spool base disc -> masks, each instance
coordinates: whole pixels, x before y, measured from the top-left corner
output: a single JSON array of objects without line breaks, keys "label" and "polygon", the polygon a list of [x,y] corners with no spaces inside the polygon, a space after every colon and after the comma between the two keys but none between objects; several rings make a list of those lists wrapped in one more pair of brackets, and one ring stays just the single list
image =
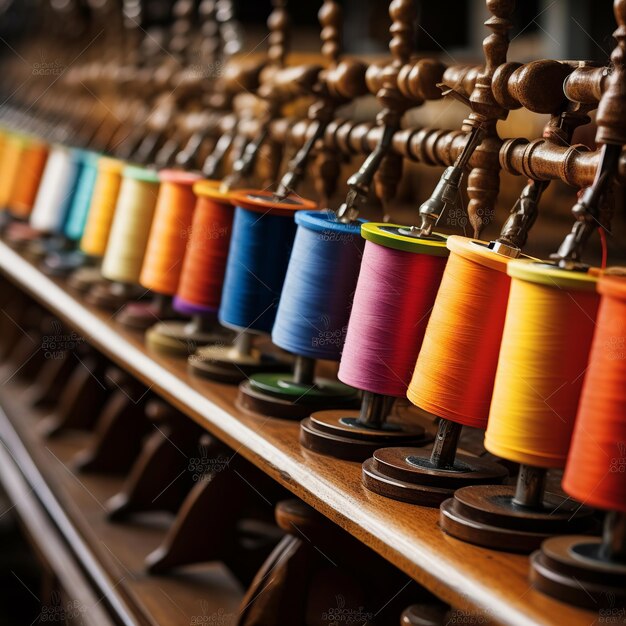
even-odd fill
[{"label": "spool base disc", "polygon": [[86,301],[91,305],[114,312],[118,311],[128,302],[134,298],[135,290],[119,290],[120,286],[105,279],[103,282],[96,283],[89,291],[86,296]]},{"label": "spool base disc", "polygon": [[17,221],[11,221],[6,227],[5,238],[8,245],[16,249],[20,249],[29,244],[29,243],[42,237],[41,232],[30,227],[28,223]]},{"label": "spool base disc", "polygon": [[72,250],[70,251],[56,251],[49,254],[44,258],[41,264],[41,268],[44,273],[51,276],[63,277],[67,276],[81,267],[85,264],[87,260],[84,254],[78,250]]},{"label": "spool base disc", "polygon": [[240,408],[244,410],[268,416],[285,419],[301,419],[315,410],[330,407],[341,407],[352,408],[358,406],[358,392],[352,388],[335,381],[317,378],[314,385],[303,385],[295,383],[287,374],[271,372],[273,373],[258,373],[240,384],[237,402]]},{"label": "spool base disc", "polygon": [[[585,608],[592,609],[618,610],[626,607],[626,564],[609,561],[601,557],[599,550],[601,543],[600,538],[580,535],[553,537],[544,541],[540,550],[535,551],[531,556],[530,580],[535,588],[546,594],[568,603]],[[613,621],[615,617],[607,613],[605,622]]]},{"label": "spool base disc", "polygon": [[564,496],[548,492],[544,496],[544,505],[542,509],[535,510],[513,504],[515,487],[507,485],[479,485],[457,490],[453,497],[441,504],[440,525],[445,532],[466,542],[494,549],[523,553],[528,553],[538,548],[544,539],[555,535],[574,532],[584,532],[592,528],[594,522],[591,510]]},{"label": "spool base disc", "polygon": [[373,428],[361,425],[358,420],[359,411],[328,410],[315,412],[301,422],[300,431],[300,443],[307,449],[333,457],[353,461],[363,461],[374,454],[377,449],[387,446],[397,445],[410,446],[422,446],[431,442],[433,438],[422,426],[389,420],[380,428]]},{"label": "spool base disc", "polygon": [[142,302],[128,302],[115,316],[115,320],[122,325],[135,329],[142,330],[146,330],[156,323],[160,322],[163,316],[172,317],[179,317],[176,315],[171,315],[170,311],[163,312],[153,301],[146,301]]},{"label": "spool base disc", "polygon": [[78,269],[69,276],[66,283],[69,288],[81,294],[85,294],[96,285],[100,284],[104,284],[107,282],[102,275],[99,267],[89,266],[85,266]]},{"label": "spool base disc", "polygon": [[200,331],[190,329],[190,322],[174,321],[159,322],[147,329],[145,339],[147,346],[154,351],[171,356],[187,357],[195,351],[199,345],[226,343],[230,339],[226,331]]},{"label": "spool base disc", "polygon": [[363,463],[362,474],[362,481],[365,487],[374,492],[393,499],[436,508],[445,500],[451,497],[456,490],[469,485],[502,483],[508,475],[506,468],[490,460],[463,454],[456,454],[454,469],[441,469],[433,467],[429,461],[430,449],[418,449],[406,447],[383,448],[376,451],[372,457]]},{"label": "spool base disc", "polygon": [[188,358],[188,368],[191,373],[213,380],[230,384],[237,384],[251,375],[258,372],[290,371],[292,365],[291,361],[281,359],[277,356],[263,353],[256,349],[252,350],[249,356],[243,358],[233,347],[229,346],[208,346],[200,348]]}]

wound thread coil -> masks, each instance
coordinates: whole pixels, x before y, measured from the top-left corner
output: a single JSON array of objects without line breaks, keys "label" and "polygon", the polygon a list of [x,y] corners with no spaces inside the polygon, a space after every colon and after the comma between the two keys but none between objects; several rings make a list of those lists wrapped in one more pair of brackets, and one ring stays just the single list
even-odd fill
[{"label": "wound thread coil", "polygon": [[159,173],[160,185],[139,281],[145,287],[157,293],[173,296],[176,292],[181,272],[196,200],[192,190],[193,184],[201,178],[195,174],[171,170],[164,170]]},{"label": "wound thread coil", "polygon": [[80,171],[82,167],[83,151],[55,146],[49,155],[30,217],[30,227],[43,233],[58,233],[62,232],[67,213],[73,197]]},{"label": "wound thread coil", "polygon": [[432,311],[407,395],[412,403],[430,413],[464,425],[481,428],[486,428],[507,305],[510,283],[506,270],[509,259],[489,250],[486,243],[451,235],[446,243],[451,252]]},{"label": "wound thread coil", "polygon": [[494,454],[512,461],[543,468],[563,467],[566,459],[595,324],[599,298],[595,288],[596,279],[588,274],[563,270],[532,261],[512,261],[507,268],[512,279],[509,300],[485,441],[486,448]]},{"label": "wound thread coil", "polygon": [[421,345],[429,316],[447,261],[445,239],[441,237],[434,241],[399,235],[400,226],[388,224],[364,224],[361,229],[366,242],[338,375],[339,380],[355,388],[389,396],[402,397],[406,394],[417,354]]},{"label": "wound thread coil", "polygon": [[22,155],[25,149],[26,141],[26,137],[11,133],[6,138],[0,156],[0,209],[7,210],[13,187],[18,174]]},{"label": "wound thread coil", "polygon": [[272,329],[296,230],[294,211],[315,208],[314,203],[290,197],[286,201],[276,202],[270,192],[248,191],[233,192],[230,200],[236,208],[218,319],[225,326],[261,333],[269,333]]},{"label": "wound thread coil", "polygon": [[278,346],[292,353],[316,359],[340,360],[365,241],[360,236],[361,221],[351,224],[342,224],[331,211],[299,211],[295,216],[297,230],[272,331],[272,341]]},{"label": "wound thread coil", "polygon": [[81,239],[84,229],[98,172],[98,165],[99,155],[88,151],[83,158],[83,165],[80,172],[64,226],[64,233],[67,238],[72,241],[78,241]]},{"label": "wound thread coil", "polygon": [[229,199],[229,195],[219,192],[220,182],[204,180],[194,184],[193,191],[197,198],[178,288],[173,307],[180,312],[192,315],[208,315],[217,312],[220,302],[231,236],[234,212],[234,208]]},{"label": "wound thread coil", "polygon": [[591,506],[607,510],[626,512],[626,279],[614,276],[602,276],[597,285],[601,298],[589,360],[589,365],[585,376],[563,482],[563,489],[574,498]]},{"label": "wound thread coil", "polygon": [[32,211],[33,207],[48,157],[48,145],[36,140],[25,139],[20,155],[18,169],[15,174],[7,204],[7,208],[13,216],[22,219],[28,219]]},{"label": "wound thread coil", "polygon": [[103,257],[105,254],[114,214],[120,188],[124,162],[106,157],[101,157],[98,162],[98,172],[94,187],[83,233],[80,243],[80,248],[85,254],[97,258]]},{"label": "wound thread coil", "polygon": [[159,182],[157,172],[140,167],[128,166],[123,171],[123,176],[109,238],[102,266],[102,273],[104,277],[114,281],[137,284],[141,271],[145,251],[156,204]]}]

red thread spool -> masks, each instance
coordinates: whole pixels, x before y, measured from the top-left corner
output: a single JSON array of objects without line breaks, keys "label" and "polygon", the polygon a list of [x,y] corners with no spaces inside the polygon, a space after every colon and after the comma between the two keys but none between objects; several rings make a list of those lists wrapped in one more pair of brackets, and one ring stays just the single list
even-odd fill
[{"label": "red thread spool", "polygon": [[219,191],[220,182],[205,180],[194,183],[193,190],[197,197],[193,219],[174,307],[179,311],[190,314],[215,313],[219,307],[229,248],[234,213],[234,209],[229,199],[229,195]]},{"label": "red thread spool", "polygon": [[176,293],[192,221],[196,199],[191,186],[201,178],[195,174],[173,170],[164,170],[159,173],[160,185],[154,215],[140,277],[141,285],[160,294],[172,296]]},{"label": "red thread spool", "polygon": [[602,276],[597,287],[601,295],[601,300],[588,367],[585,377],[563,483],[564,490],[575,499],[591,506],[607,510],[626,512],[626,279],[615,276]]}]

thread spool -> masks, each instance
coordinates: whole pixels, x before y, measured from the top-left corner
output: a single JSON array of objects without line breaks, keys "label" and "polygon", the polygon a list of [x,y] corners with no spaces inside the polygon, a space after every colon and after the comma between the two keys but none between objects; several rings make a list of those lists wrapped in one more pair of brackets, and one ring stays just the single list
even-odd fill
[{"label": "thread spool", "polygon": [[406,394],[410,401],[422,410],[441,418],[435,443],[430,453],[406,447],[379,448],[363,465],[362,481],[367,488],[384,496],[426,506],[438,506],[457,489],[468,484],[489,484],[502,482],[508,474],[503,467],[491,461],[456,452],[462,424],[478,426],[486,422],[506,308],[510,280],[505,273],[509,258],[491,250],[487,243],[451,235],[446,244],[450,254],[421,344],[413,354],[415,365]]},{"label": "thread spool", "polygon": [[362,460],[382,445],[399,444],[423,445],[427,440],[422,427],[388,421],[389,398],[404,396],[423,337],[428,319],[446,263],[448,254],[444,237],[437,235],[427,238],[418,238],[403,234],[405,227],[389,224],[365,224],[360,227],[365,246],[338,374],[341,381],[365,392],[361,411],[317,411],[301,424],[301,443],[309,449],[353,460]]},{"label": "thread spool", "polygon": [[242,408],[274,417],[301,419],[315,410],[326,408],[339,408],[354,405],[357,398],[355,390],[334,380],[314,378],[315,359],[339,360],[358,276],[364,241],[360,236],[361,221],[347,224],[338,221],[334,213],[329,211],[298,211],[295,216],[297,229],[272,332],[272,340],[275,345],[297,356],[296,367],[291,374],[262,373],[253,375],[239,387],[238,403]]},{"label": "thread spool", "polygon": [[73,242],[79,241],[82,236],[91,202],[98,173],[98,164],[100,157],[98,154],[91,152],[86,152],[83,157],[83,165],[76,185],[76,189],[72,199],[64,226],[64,233],[67,238]]},{"label": "thread spool", "polygon": [[626,364],[626,279],[608,275],[600,278],[597,286],[601,299],[594,337],[578,410],[578,414],[563,481],[564,490],[576,499],[601,509],[626,512],[626,483],[624,479],[626,460]]},{"label": "thread spool", "polygon": [[126,166],[122,171],[122,177],[106,249],[102,263],[102,275],[114,284],[96,284],[89,292],[88,301],[95,305],[116,311],[133,297],[133,287],[137,286],[141,269],[157,198],[159,179],[156,171],[136,166]]},{"label": "thread spool", "polygon": [[102,275],[109,280],[132,284],[138,284],[155,208],[159,182],[158,174],[154,171],[134,166],[129,166],[123,169],[123,176],[102,268]]},{"label": "thread spool", "polygon": [[121,173],[124,166],[124,162],[114,159],[102,156],[98,158],[96,176],[78,248],[78,257],[82,262],[82,266],[72,271],[67,282],[68,287],[82,294],[87,294],[95,285],[106,282],[101,273],[100,262],[105,253],[118,195],[121,182]]},{"label": "thread spool", "polygon": [[80,248],[86,255],[97,258],[103,257],[105,253],[121,183],[124,163],[118,160],[105,157],[101,157],[98,162],[98,172],[84,229],[80,244]]},{"label": "thread spool", "polygon": [[[200,182],[200,177],[195,174],[169,170],[165,170],[160,173],[161,185],[145,258],[140,279],[141,284],[154,292],[170,298],[175,295],[179,285],[196,207],[196,197],[193,190],[194,185]],[[216,336],[202,319],[197,318],[191,322],[166,321],[155,324],[146,332],[146,342],[151,348],[164,353],[185,356],[192,352],[197,342],[202,344],[216,341]]]},{"label": "thread spool", "polygon": [[180,312],[191,315],[211,315],[217,313],[220,302],[232,229],[234,210],[228,195],[219,190],[220,181],[199,181],[192,188],[197,197],[196,205],[179,284],[173,306]]},{"label": "thread spool", "polygon": [[548,539],[531,558],[531,580],[537,588],[562,600],[588,608],[623,607],[626,603],[626,548],[624,535],[626,514],[626,386],[626,279],[608,275],[600,278],[598,284],[601,299],[594,336],[563,481],[563,488],[572,498],[608,512],[603,539],[573,536]]},{"label": "thread spool", "polygon": [[[48,156],[48,146],[44,143],[34,139],[25,141],[18,161],[19,169],[15,175],[7,204],[7,208],[12,216],[22,220],[28,219],[32,210]],[[0,172],[4,166],[0,165]]]},{"label": "thread spool", "polygon": [[41,233],[46,234],[55,234],[62,233],[65,220],[72,201],[79,175],[84,159],[84,151],[57,146],[52,149],[49,155],[30,217],[30,226]]},{"label": "thread spool", "polygon": [[243,190],[231,193],[231,202],[235,207],[233,227],[218,318],[223,325],[238,332],[237,344],[230,348],[212,347],[200,349],[190,357],[190,365],[195,373],[227,382],[235,383],[254,371],[287,368],[288,364],[253,349],[251,335],[269,333],[273,325],[279,298],[282,289],[296,229],[294,212],[304,209],[314,210],[315,204],[310,201],[291,196],[278,202],[269,191]]},{"label": "thread spool", "polygon": [[177,294],[173,302],[173,308],[180,313],[191,316],[191,320],[180,322],[171,320],[154,326],[155,336],[149,330],[146,336],[148,342],[155,349],[173,356],[186,356],[194,352],[197,347],[219,341],[225,343],[233,338],[214,326],[223,284],[231,232],[234,210],[227,194],[219,190],[221,183],[217,181],[203,180],[194,183],[192,189],[196,199],[187,243],[178,284]]},{"label": "thread spool", "polygon": [[50,275],[65,277],[86,263],[86,258],[82,252],[76,248],[76,244],[80,240],[89,208],[97,174],[97,164],[100,156],[92,152],[85,152],[82,157],[82,165],[78,174],[77,179],[63,227],[63,231],[66,241],[62,250],[55,249],[48,253],[41,265],[44,272]]},{"label": "thread spool", "polygon": [[139,281],[143,286],[155,292],[170,296],[174,295],[177,289],[196,201],[191,186],[201,178],[195,174],[170,170],[164,170],[159,173],[160,186],[153,219]]},{"label": "thread spool", "polygon": [[7,209],[14,183],[17,177],[21,160],[27,141],[26,137],[13,133],[11,133],[6,136],[0,155],[0,207],[4,212]]},{"label": "thread spool", "polygon": [[479,428],[486,428],[507,305],[510,283],[506,270],[510,259],[491,251],[485,243],[456,236],[450,236],[447,244],[451,253],[415,366],[407,396],[412,403],[430,413],[463,425]]},{"label": "thread spool", "polygon": [[272,331],[272,341],[281,348],[289,352],[311,358],[339,361],[342,350],[363,253],[364,241],[360,234],[362,220],[348,224],[340,223],[331,211],[301,211],[295,214],[295,221],[298,227]]},{"label": "thread spool", "polygon": [[510,262],[507,269],[512,281],[484,447],[494,454],[522,465],[516,486],[474,486],[461,489],[441,506],[441,525],[446,532],[467,541],[495,548],[526,552],[537,548],[543,539],[569,528],[585,529],[589,524],[590,511],[556,494],[544,493],[546,469],[564,467],[594,329],[599,297],[595,291],[596,277],[587,273],[563,270],[544,263],[518,260]]}]

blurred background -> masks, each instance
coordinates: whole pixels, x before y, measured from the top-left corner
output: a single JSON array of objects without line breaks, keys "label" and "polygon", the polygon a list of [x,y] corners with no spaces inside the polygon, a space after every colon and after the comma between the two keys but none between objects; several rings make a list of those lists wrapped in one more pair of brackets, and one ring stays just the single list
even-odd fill
[{"label": "blurred background", "polygon": [[[516,2],[508,60],[524,62],[546,58],[587,60],[604,65],[609,63],[615,25],[611,0],[526,0]],[[417,0],[418,13],[415,46],[416,56],[436,56],[449,63],[482,63],[482,40],[488,31],[482,24],[488,15],[484,0]],[[34,63],[38,54],[44,62],[54,61],[62,73],[73,61],[74,51],[69,49],[66,58],[55,49],[53,60],[48,50],[29,49],[27,57],[21,46],[43,24],[37,24],[37,6],[44,2],[51,3],[56,10],[63,11],[77,2],[94,9],[105,0],[0,0],[0,50],[2,55],[13,55],[19,50],[27,63]],[[341,0],[344,13],[343,43],[346,53],[367,61],[382,59],[388,55],[389,3],[385,0]],[[541,215],[529,241],[529,252],[540,257],[553,252],[573,222],[569,211],[575,200],[575,190],[557,182],[549,186],[541,205]],[[421,201],[428,197],[441,172],[440,168],[409,164],[394,205],[384,208],[394,221],[411,222]],[[287,0],[293,28],[290,58],[294,63],[320,53],[318,13],[321,2],[310,0]],[[234,16],[238,24],[241,45],[239,55],[262,54],[267,46],[266,20],[271,11],[271,0],[233,0]],[[458,129],[468,110],[461,104],[448,98],[426,104],[405,114],[404,126]],[[158,46],[173,19],[173,0],[142,0],[141,5],[141,27]],[[530,140],[540,137],[548,117],[521,110],[512,111],[498,126],[500,137],[524,137]],[[483,235],[488,238],[496,234],[526,181],[503,173],[497,214]],[[617,189],[613,234],[609,238],[610,262],[626,264],[626,230],[622,189]],[[372,120],[380,108],[374,96],[363,98],[340,111],[341,116],[361,120]],[[577,129],[573,142],[594,148],[595,127],[593,123]],[[588,248],[589,262],[598,261],[599,243],[595,238]],[[360,166],[357,158],[345,166],[343,181]],[[442,230],[458,232],[459,224],[441,219]],[[367,216],[380,220],[381,210],[374,200]],[[74,25],[68,21],[66,37],[72,38]],[[345,192],[344,186],[338,189],[337,203]],[[139,0],[124,0],[129,7]],[[313,191],[305,186],[304,193]]]}]

